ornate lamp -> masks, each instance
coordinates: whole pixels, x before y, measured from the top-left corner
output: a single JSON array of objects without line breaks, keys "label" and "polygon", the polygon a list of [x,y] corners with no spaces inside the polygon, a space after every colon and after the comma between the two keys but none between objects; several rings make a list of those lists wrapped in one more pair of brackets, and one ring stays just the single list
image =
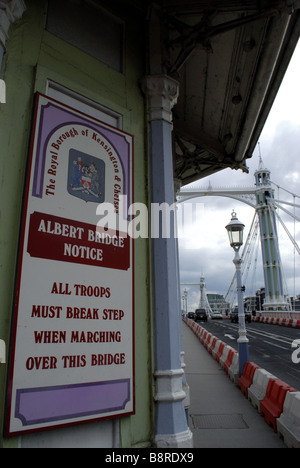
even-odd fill
[{"label": "ornate lamp", "polygon": [[236,268],[237,293],[238,299],[238,313],[239,335],[238,341],[239,351],[239,374],[241,377],[246,362],[249,361],[248,340],[246,333],[245,321],[245,317],[242,292],[244,288],[242,284],[241,265],[242,261],[239,255],[239,250],[243,242],[243,236],[244,224],[239,221],[234,210],[233,210],[229,224],[226,227],[228,234],[230,244],[235,252],[235,256],[233,262]]}]

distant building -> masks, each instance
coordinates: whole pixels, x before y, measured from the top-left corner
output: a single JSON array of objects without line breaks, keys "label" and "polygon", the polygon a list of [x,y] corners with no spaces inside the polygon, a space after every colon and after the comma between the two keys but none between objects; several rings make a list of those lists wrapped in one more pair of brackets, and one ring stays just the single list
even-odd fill
[{"label": "distant building", "polygon": [[256,291],[257,305],[257,310],[261,310],[263,309],[263,305],[265,298],[265,288],[261,288]]},{"label": "distant building", "polygon": [[247,312],[251,314],[255,313],[258,308],[259,301],[258,300],[258,296],[247,296],[243,298],[244,302],[244,308],[245,312]]},{"label": "distant building", "polygon": [[300,311],[300,295],[297,295],[296,298],[292,297],[290,297],[290,299],[291,309],[296,311]]},{"label": "distant building", "polygon": [[209,303],[212,310],[212,311],[216,311],[220,312],[224,314],[229,311],[230,307],[229,303],[225,301],[224,296],[218,293],[214,293],[210,292],[212,293],[207,293],[207,298]]}]

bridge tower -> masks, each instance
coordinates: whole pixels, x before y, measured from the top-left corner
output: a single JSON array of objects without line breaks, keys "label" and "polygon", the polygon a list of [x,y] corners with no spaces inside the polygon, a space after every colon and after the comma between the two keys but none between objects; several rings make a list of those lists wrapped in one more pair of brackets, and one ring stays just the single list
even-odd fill
[{"label": "bridge tower", "polygon": [[268,311],[277,310],[288,310],[289,306],[286,298],[284,294],[283,283],[283,278],[281,265],[277,230],[275,212],[276,207],[272,201],[274,198],[274,190],[271,185],[270,176],[270,171],[263,167],[262,159],[260,157],[259,168],[255,173],[256,197],[256,213],[258,214],[260,231],[261,246],[265,288],[265,295],[264,310]]},{"label": "bridge tower", "polygon": [[202,274],[200,278],[200,297],[199,308],[204,308],[208,314],[212,312],[207,296],[206,289],[205,278],[203,274]]},{"label": "bridge tower", "polygon": [[199,308],[203,308],[206,310],[207,314],[210,314],[212,312],[207,296],[206,289],[205,278],[203,274],[201,274],[200,281],[199,283],[180,283],[181,286],[186,285],[196,286],[200,286],[200,295]]}]

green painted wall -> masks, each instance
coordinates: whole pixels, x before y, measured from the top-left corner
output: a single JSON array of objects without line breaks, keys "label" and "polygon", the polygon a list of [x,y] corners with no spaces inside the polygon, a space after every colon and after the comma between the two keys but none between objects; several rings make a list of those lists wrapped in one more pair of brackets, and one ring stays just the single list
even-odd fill
[{"label": "green painted wall", "polygon": [[[0,145],[1,149],[0,188],[0,271],[1,275],[0,288],[1,301],[0,316],[0,338],[9,343],[10,327],[20,218],[22,207],[22,199],[34,94],[37,91],[45,94],[46,80],[50,79],[122,114],[124,130],[134,135],[134,170],[135,182],[134,187],[135,201],[148,203],[148,164],[145,141],[144,100],[138,83],[145,73],[144,66],[145,60],[143,39],[144,33],[142,11],[134,8],[134,2],[119,1],[107,2],[109,8],[114,8],[113,12],[125,20],[126,30],[125,51],[126,65],[124,74],[117,72],[49,33],[44,29],[47,7],[47,0],[26,0],[27,9],[21,20],[11,27],[6,45],[7,51],[0,76],[6,81],[7,91],[6,104],[0,104]],[[121,419],[121,439],[123,447],[148,446],[151,442],[153,429],[152,404],[152,337],[149,286],[149,245],[146,239],[138,239],[135,243],[135,316],[136,415]],[[3,417],[7,366],[0,365],[0,425],[3,426]],[[17,445],[17,438],[0,440],[0,446],[9,447]],[[100,3],[105,6],[105,1]]]}]

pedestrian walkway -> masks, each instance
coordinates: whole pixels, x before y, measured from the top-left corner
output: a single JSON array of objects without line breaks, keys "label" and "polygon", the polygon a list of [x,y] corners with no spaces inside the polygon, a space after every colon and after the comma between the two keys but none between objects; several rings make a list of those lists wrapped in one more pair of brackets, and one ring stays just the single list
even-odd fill
[{"label": "pedestrian walkway", "polygon": [[238,387],[232,382],[224,371],[204,347],[190,328],[183,322],[183,349],[185,353],[185,369],[186,379],[190,389],[190,397],[189,420],[190,429],[193,433],[194,448],[287,448],[276,433],[266,423],[264,419],[244,396]]}]

